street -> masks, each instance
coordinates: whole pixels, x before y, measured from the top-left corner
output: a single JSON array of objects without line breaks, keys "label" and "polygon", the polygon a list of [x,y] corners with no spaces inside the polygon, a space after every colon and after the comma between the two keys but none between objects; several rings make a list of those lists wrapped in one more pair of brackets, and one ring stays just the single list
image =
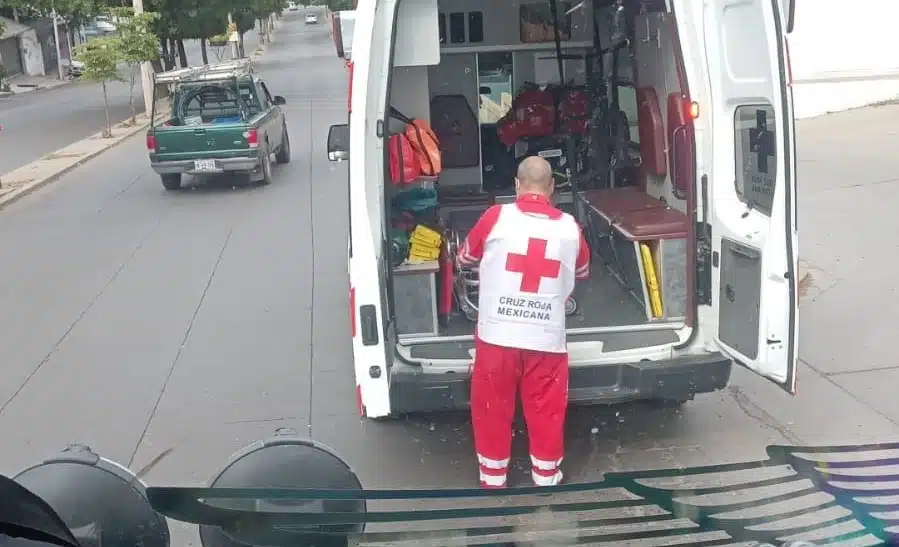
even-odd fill
[{"label": "street", "polygon": [[[148,164],[141,134],[0,212],[0,344],[4,349],[4,380],[0,385],[0,472],[12,474],[73,442],[86,443],[99,453],[137,470],[171,449],[144,480],[155,485],[203,485],[239,447],[286,427],[332,447],[350,463],[367,488],[475,486],[477,473],[467,416],[460,414],[417,417],[394,422],[361,421],[357,412],[348,324],[346,256],[346,165],[326,161],[327,126],[346,120],[346,72],[331,43],[327,25],[303,26],[301,13],[285,12],[284,23],[258,68],[272,93],[285,96],[294,161],[275,169],[274,183],[266,188],[235,183],[203,184],[175,193],[165,192]],[[688,466],[764,459],[767,444],[857,443],[895,440],[899,434],[899,404],[892,393],[899,371],[891,344],[897,285],[892,270],[879,264],[899,226],[892,204],[899,202],[898,106],[889,105],[798,122],[801,248],[813,279],[802,304],[800,392],[794,399],[736,366],[731,385],[723,392],[702,396],[680,410],[658,410],[645,405],[572,410],[567,427],[566,474],[571,481],[597,480],[607,471]],[[103,123],[95,87],[80,85],[32,95],[27,109],[54,108],[58,115],[77,107],[85,135]],[[33,126],[12,142],[58,139],[47,151],[75,140],[78,130],[67,126],[53,131]],[[525,482],[526,454],[521,433],[516,436],[514,485]],[[6,102],[0,104],[6,131],[29,118]],[[3,162],[11,159],[3,133]],[[17,148],[13,160],[32,152]],[[189,534],[175,525],[172,534]]]},{"label": "street", "polygon": [[[105,108],[101,85],[97,83],[74,81],[68,84],[45,90],[40,90],[0,99],[0,125],[4,129],[0,133],[0,175],[4,174],[77,141],[104,130],[105,124]],[[111,82],[107,84],[111,123],[115,124],[130,118],[129,84],[121,82]],[[185,51],[190,65],[201,65],[202,61],[199,40],[186,40]],[[246,53],[250,55],[260,42],[257,30],[251,30],[244,35]],[[136,111],[141,114],[144,110],[139,77],[134,92]],[[209,62],[217,62],[212,47],[208,51]],[[229,59],[227,47],[223,59]]]}]

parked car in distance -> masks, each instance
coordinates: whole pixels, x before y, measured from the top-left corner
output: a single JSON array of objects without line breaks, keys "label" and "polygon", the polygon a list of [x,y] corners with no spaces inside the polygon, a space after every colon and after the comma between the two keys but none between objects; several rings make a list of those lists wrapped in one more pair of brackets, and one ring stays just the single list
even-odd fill
[{"label": "parked car in distance", "polygon": [[318,23],[318,19],[316,14],[311,13],[307,13],[305,17],[305,23],[308,24],[316,24]]},{"label": "parked car in distance", "polygon": [[288,10],[291,11],[297,11],[299,10],[299,6],[296,2],[290,1],[292,2],[288,2]]}]

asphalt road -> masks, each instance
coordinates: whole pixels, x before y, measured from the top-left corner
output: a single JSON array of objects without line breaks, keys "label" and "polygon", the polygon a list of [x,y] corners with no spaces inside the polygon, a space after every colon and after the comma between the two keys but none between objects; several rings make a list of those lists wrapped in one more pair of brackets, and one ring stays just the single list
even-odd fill
[{"label": "asphalt road", "polygon": [[[3,127],[0,137],[0,176],[88,136],[102,131],[105,126],[105,106],[101,85],[89,82],[74,81],[68,84],[48,89],[31,92],[0,99],[0,123]],[[132,112],[129,97],[129,84],[111,81],[107,86],[111,122],[115,124],[130,118]],[[185,41],[185,50],[189,65],[202,65],[202,58],[199,41]],[[246,54],[251,54],[259,44],[259,36],[256,30],[251,30],[244,35]],[[134,91],[135,106],[138,113],[145,111],[139,79]],[[208,48],[209,62],[217,62],[212,48]],[[223,53],[223,59],[231,58],[227,48]]]},{"label": "asphalt road", "polygon": [[[11,473],[76,441],[135,469],[172,450],[145,478],[152,484],[204,484],[235,450],[284,426],[332,446],[350,462],[367,488],[474,486],[477,470],[465,415],[428,416],[394,422],[360,421],[356,410],[346,303],[346,166],[329,164],[324,156],[327,126],[346,120],[345,71],[332,49],[326,26],[307,27],[290,15],[260,67],[273,93],[286,96],[294,161],[276,169],[274,184],[261,188],[228,181],[167,194],[146,164],[143,138],[134,138],[0,213],[0,344],[4,351],[0,389],[0,472]],[[566,469],[571,481],[598,479],[606,471],[689,466],[764,458],[767,444],[855,443],[894,440],[899,432],[899,407],[894,396],[897,370],[893,348],[896,290],[895,274],[880,264],[899,226],[892,204],[899,202],[899,163],[895,158],[899,107],[888,106],[799,123],[802,243],[814,282],[803,302],[800,393],[795,399],[738,368],[728,390],[699,398],[679,411],[659,411],[641,405],[573,410],[568,423]],[[523,435],[517,435],[515,483],[525,479]]]}]

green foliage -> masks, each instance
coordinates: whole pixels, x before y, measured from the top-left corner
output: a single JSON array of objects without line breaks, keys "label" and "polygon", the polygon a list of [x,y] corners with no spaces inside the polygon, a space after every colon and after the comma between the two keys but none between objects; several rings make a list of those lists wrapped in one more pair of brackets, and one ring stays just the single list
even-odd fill
[{"label": "green foliage", "polygon": [[84,73],[81,79],[103,83],[114,80],[122,81],[117,69],[119,61],[123,61],[122,52],[122,40],[116,36],[106,36],[93,39],[77,46],[75,52],[75,59],[84,63]]},{"label": "green foliage", "polygon": [[327,0],[325,3],[331,11],[338,11],[351,10],[355,9],[354,5],[356,1],[352,0]]},{"label": "green foliage", "polygon": [[116,5],[121,1],[113,0],[0,0],[0,8],[16,8],[22,20],[26,22],[37,18],[49,16],[54,6],[59,17],[64,19],[74,26],[79,26],[87,21],[94,15],[102,12],[111,5]]},{"label": "green foliage", "polygon": [[111,137],[112,133],[107,90],[107,82],[114,80],[123,81],[117,70],[118,63],[123,60],[122,55],[123,46],[121,38],[117,36],[107,36],[90,40],[76,47],[74,58],[84,63],[83,80],[91,81],[100,83],[102,87],[105,108],[106,126],[104,137]]},{"label": "green foliage", "polygon": [[134,64],[156,60],[159,56],[158,39],[153,32],[156,21],[160,18],[158,13],[148,12],[135,14],[132,8],[114,8],[111,12],[112,16],[116,18],[117,34],[120,39],[122,60],[129,64]]}]

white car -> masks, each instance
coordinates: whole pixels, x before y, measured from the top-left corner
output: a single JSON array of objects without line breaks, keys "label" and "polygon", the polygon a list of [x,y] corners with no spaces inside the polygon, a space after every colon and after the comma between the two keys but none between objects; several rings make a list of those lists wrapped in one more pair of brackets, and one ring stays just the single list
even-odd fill
[{"label": "white car", "polygon": [[299,9],[299,7],[297,3],[295,2],[289,2],[288,5],[288,10],[291,11],[298,11]]},{"label": "white car", "polygon": [[305,23],[308,24],[317,24],[318,20],[317,15],[311,13],[307,13],[305,16]]}]

